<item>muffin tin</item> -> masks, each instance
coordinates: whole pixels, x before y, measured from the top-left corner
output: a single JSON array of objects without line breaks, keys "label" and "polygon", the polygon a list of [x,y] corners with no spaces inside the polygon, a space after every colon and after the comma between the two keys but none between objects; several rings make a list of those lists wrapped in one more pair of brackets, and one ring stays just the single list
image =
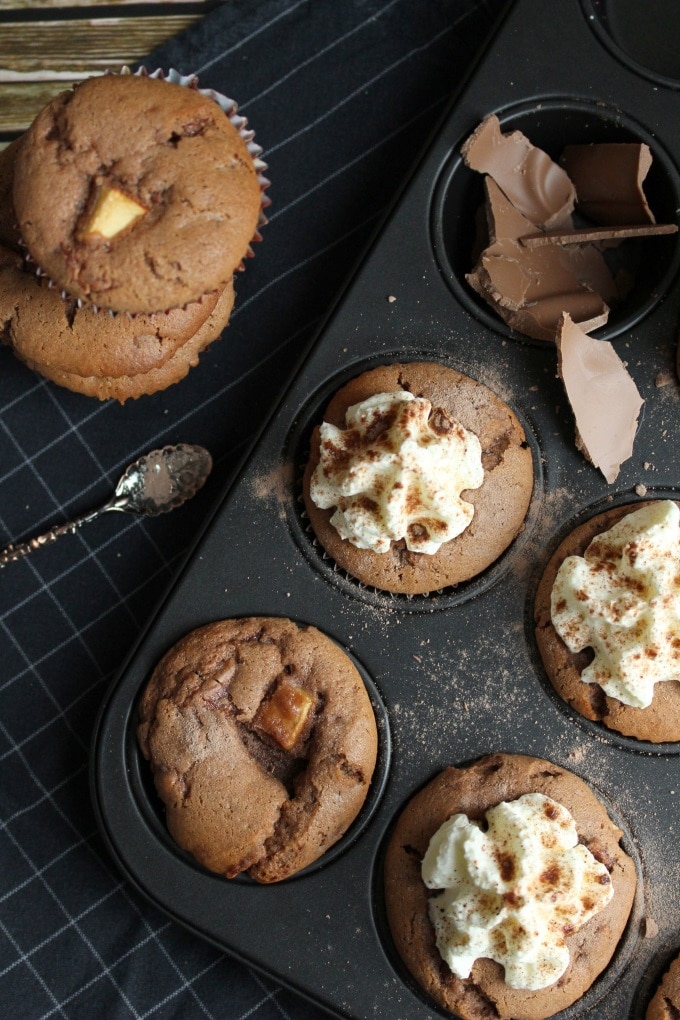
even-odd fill
[{"label": "muffin tin", "polygon": [[[552,548],[581,519],[609,505],[653,497],[680,498],[674,455],[680,405],[675,368],[680,252],[677,235],[640,242],[637,286],[596,336],[611,339],[646,399],[633,454],[612,486],[575,450],[573,420],[557,373],[554,347],[514,335],[467,287],[462,275],[471,268],[474,209],[481,199],[481,179],[461,164],[459,146],[487,113],[497,112],[504,130],[518,127],[556,158],[566,143],[640,139],[651,146],[655,162],[645,190],[659,221],[675,221],[680,207],[680,139],[674,129],[679,81],[627,55],[621,25],[644,5],[566,1],[519,0],[507,10],[470,80],[458,95],[398,202],[225,495],[174,585],[107,696],[93,740],[92,792],[103,833],[121,870],[154,904],[201,937],[288,985],[336,1016],[401,1018],[442,1015],[417,989],[395,957],[382,906],[382,854],[392,823],[409,797],[441,769],[497,750],[544,757],[584,778],[601,797],[624,831],[626,848],[639,863],[638,895],[626,935],[612,964],[584,997],[559,1017],[642,1018],[656,976],[680,947],[680,863],[677,852],[680,744],[652,745],[620,737],[574,714],[551,690],[534,645],[532,619],[534,589]],[[380,759],[364,810],[341,842],[308,870],[276,886],[262,886],[242,877],[229,881],[204,871],[175,846],[165,830],[161,806],[135,742],[136,702],[160,655],[186,632],[213,619],[276,614],[318,627],[351,653],[366,679],[379,723]],[[524,529],[507,552],[482,575],[466,584],[426,596],[393,596],[364,587],[339,571],[313,540],[301,505],[300,484],[311,429],[338,386],[376,363],[439,360],[488,385],[514,409],[525,427],[535,466],[534,493]]]}]

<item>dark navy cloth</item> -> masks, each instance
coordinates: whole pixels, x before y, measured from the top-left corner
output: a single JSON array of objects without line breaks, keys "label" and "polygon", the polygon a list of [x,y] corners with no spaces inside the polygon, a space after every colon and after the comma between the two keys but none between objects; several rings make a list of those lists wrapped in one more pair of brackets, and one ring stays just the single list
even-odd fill
[{"label": "dark navy cloth", "polygon": [[144,61],[149,69],[174,67],[235,99],[264,150],[271,203],[262,242],[237,281],[237,300],[230,326],[183,382],[161,393],[119,406],[70,393],[29,372],[5,348],[0,351],[0,544],[28,537],[105,501],[126,465],[144,451],[169,443],[194,442],[208,447],[216,460],[213,475],[195,500],[169,515],[149,520],[111,514],[0,572],[0,1001],[4,1017],[37,1018],[205,1018],[301,1020],[322,1015],[317,1008],[182,929],[141,898],[114,865],[98,832],[87,783],[90,739],[101,700],[216,500],[302,356],[484,42],[505,2],[496,0],[230,0]]}]

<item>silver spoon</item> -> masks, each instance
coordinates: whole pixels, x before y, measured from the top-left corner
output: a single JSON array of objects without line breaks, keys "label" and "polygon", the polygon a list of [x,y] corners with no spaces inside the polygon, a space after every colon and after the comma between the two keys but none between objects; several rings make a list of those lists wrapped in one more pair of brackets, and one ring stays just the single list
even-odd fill
[{"label": "silver spoon", "polygon": [[120,479],[111,499],[98,508],[63,524],[53,527],[46,533],[22,543],[9,545],[0,555],[0,568],[52,542],[62,535],[74,533],[77,529],[108,511],[121,511],[138,515],[153,516],[173,510],[195,495],[205,482],[212,468],[212,457],[204,447],[186,444],[180,444],[151,451],[130,465]]}]

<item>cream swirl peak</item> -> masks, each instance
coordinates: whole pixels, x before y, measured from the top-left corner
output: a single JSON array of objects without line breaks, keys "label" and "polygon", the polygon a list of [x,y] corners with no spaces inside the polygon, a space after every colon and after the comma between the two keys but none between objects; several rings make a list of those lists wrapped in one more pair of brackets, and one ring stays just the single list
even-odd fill
[{"label": "cream swirl peak", "polygon": [[665,500],[648,504],[626,516],[609,530],[593,539],[583,556],[568,556],[560,566],[551,594],[551,620],[556,631],[572,653],[591,647],[594,652],[593,661],[580,673],[584,683],[598,683],[607,694],[632,707],[645,708],[651,704],[656,682],[680,679],[680,511],[675,501]]},{"label": "cream swirl peak", "polygon": [[444,890],[429,900],[429,911],[440,955],[454,974],[463,979],[469,977],[475,960],[489,957],[504,967],[507,986],[530,991],[548,987],[560,978],[569,965],[569,951],[565,939],[606,906],[614,893],[608,871],[579,840],[575,822],[567,808],[541,793],[527,793],[510,802],[503,802],[485,812],[489,830],[483,832],[482,823],[459,813],[450,817],[432,837],[422,863],[422,878],[427,888]]},{"label": "cream swirl peak", "polygon": [[444,544],[463,532],[473,518],[474,507],[460,496],[463,491],[480,487],[484,479],[480,443],[476,435],[463,427],[441,408],[433,409],[429,400],[404,391],[377,394],[347,409],[344,429],[323,421],[320,430],[320,460],[311,478],[310,497],[320,509],[337,508],[330,521],[342,537],[357,547],[380,553],[387,552],[392,542],[403,539],[409,551],[433,555]]}]

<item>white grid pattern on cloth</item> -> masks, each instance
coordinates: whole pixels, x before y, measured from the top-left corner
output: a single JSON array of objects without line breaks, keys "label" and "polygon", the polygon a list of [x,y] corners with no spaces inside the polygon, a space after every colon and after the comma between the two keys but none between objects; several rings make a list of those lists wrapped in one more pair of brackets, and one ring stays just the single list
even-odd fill
[{"label": "white grid pattern on cloth", "polygon": [[[286,244],[267,237],[238,285],[237,301],[226,338],[179,387],[131,405],[99,404],[57,388],[16,365],[6,351],[0,383],[0,528],[8,541],[39,531],[106,498],[126,465],[144,451],[169,441],[202,441],[215,454],[215,481],[186,508],[154,522],[126,519],[96,523],[0,573],[0,619],[4,668],[0,683],[0,863],[0,999],[17,1018],[149,1017],[308,1020],[321,1014],[313,1006],[166,920],[118,875],[99,837],[89,800],[87,762],[89,738],[101,698],[217,493],[256,431],[266,407],[253,405],[253,394],[277,395],[277,379],[296,362],[390,198],[383,176],[399,148],[408,149],[414,134],[424,140],[456,81],[430,83],[425,99],[376,127],[364,119],[371,97],[397,94],[401,75],[416,79],[429,60],[442,65],[452,45],[462,71],[491,24],[501,0],[422,3],[415,12],[407,0],[337,0],[344,28],[334,34],[310,0],[272,0],[261,5],[260,22],[241,31],[237,22],[239,2],[226,5],[157,56],[180,66],[185,45],[193,54],[202,83],[241,96],[240,111],[252,117],[282,201],[273,204],[268,225],[289,234]],[[308,111],[295,86],[299,75],[333,67],[337,52],[361,42],[357,77],[327,89]],[[364,128],[335,151],[333,126],[339,115]],[[257,60],[273,43],[288,31],[288,65]],[[319,169],[300,157],[309,138],[326,156]],[[354,218],[328,216],[336,200],[356,199]],[[306,211],[320,228],[308,238],[296,233],[298,215]],[[373,169],[373,190],[363,202],[354,175]],[[247,66],[229,67],[230,55],[248,55],[258,79],[249,80]],[[295,18],[302,15],[314,23],[308,40],[294,29]],[[411,161],[403,156],[389,187],[396,187]],[[271,305],[285,309],[285,327],[279,329]],[[462,25],[470,34],[458,47],[454,38]],[[419,24],[431,19],[432,31],[424,38]],[[278,116],[287,107],[304,121]],[[272,334],[259,341],[260,328]]]}]

